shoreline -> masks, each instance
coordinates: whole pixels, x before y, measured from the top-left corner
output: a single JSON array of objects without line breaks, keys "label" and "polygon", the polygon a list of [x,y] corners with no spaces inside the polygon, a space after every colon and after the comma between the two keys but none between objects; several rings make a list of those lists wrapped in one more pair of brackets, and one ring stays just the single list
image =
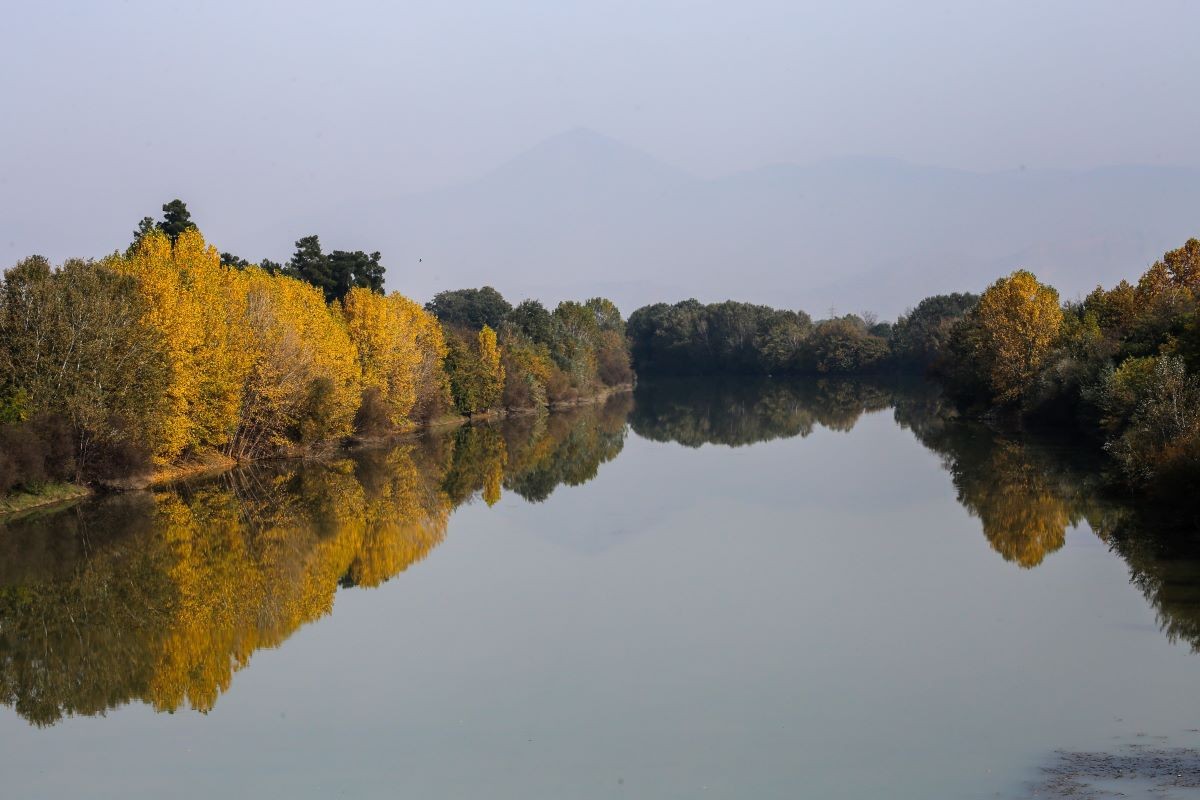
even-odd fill
[{"label": "shoreline", "polygon": [[323,442],[304,448],[294,448],[268,456],[240,461],[218,453],[206,454],[203,459],[187,463],[166,466],[146,474],[120,480],[100,482],[94,486],[75,483],[54,484],[38,492],[19,492],[0,498],[0,523],[28,511],[43,510],[60,505],[66,506],[100,494],[149,490],[192,478],[219,475],[240,466],[271,461],[322,460],[335,455],[411,441],[429,432],[545,412],[549,413],[602,402],[615,395],[634,391],[634,383],[606,388],[602,391],[572,399],[529,408],[502,409],[471,415],[447,415],[432,419],[410,428],[372,437],[347,437]]},{"label": "shoreline", "polygon": [[65,506],[93,496],[96,492],[93,488],[81,484],[69,483],[50,484],[36,492],[18,492],[0,498],[0,522],[30,512],[42,510],[61,505]]}]

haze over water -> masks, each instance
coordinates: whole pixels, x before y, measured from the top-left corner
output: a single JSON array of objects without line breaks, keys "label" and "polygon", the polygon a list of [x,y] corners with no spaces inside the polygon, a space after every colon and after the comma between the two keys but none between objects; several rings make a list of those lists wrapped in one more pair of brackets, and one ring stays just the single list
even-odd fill
[{"label": "haze over water", "polygon": [[[1197,745],[1200,562],[1154,511],[1102,497],[1081,453],[1038,438],[1014,439],[955,419],[928,388],[845,382],[659,382],[599,406],[447,431],[331,463],[287,463],[9,521],[0,530],[0,794],[25,798],[161,796],[370,797],[1026,797],[1062,752],[1129,755]],[[1162,796],[1188,797],[1194,772]]]}]

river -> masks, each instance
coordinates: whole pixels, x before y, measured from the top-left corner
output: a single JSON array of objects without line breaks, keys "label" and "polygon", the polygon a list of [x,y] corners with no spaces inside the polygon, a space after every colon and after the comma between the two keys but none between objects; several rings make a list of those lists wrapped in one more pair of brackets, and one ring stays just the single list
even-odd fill
[{"label": "river", "polygon": [[1078,796],[1107,789],[1161,798],[1200,797],[1200,541],[1196,513],[1115,498],[1104,491],[1098,454],[1042,436],[1016,436],[956,418],[930,387],[839,381],[647,381],[601,405],[469,426],[318,463],[269,464],[0,521],[0,796],[18,798],[244,797],[281,798],[1005,798]]}]

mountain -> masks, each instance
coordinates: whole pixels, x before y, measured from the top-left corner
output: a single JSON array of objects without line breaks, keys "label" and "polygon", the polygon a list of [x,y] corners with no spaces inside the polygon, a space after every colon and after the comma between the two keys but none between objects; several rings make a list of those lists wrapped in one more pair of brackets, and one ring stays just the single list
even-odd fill
[{"label": "mountain", "polygon": [[385,252],[390,287],[424,299],[443,288],[491,284],[514,300],[530,295],[551,303],[565,297],[611,296],[626,313],[645,303],[696,297],[702,300],[737,299],[805,309],[814,314],[870,310],[891,318],[932,292],[983,289],[991,280],[1018,267],[1029,267],[1069,297],[1137,275],[1163,252],[1200,233],[1200,169],[1135,166],[1074,171],[1033,169],[986,173],[920,166],[889,159],[844,157],[806,165],[776,165],[713,180],[699,179],[615,140],[582,128],[547,140],[477,180],[438,191],[380,197],[357,211],[352,236]]}]

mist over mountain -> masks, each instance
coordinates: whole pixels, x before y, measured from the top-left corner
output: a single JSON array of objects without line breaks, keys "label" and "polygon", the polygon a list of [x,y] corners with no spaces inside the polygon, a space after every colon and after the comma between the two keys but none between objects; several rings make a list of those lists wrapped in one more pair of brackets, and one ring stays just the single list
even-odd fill
[{"label": "mist over mountain", "polygon": [[511,298],[537,297],[547,301],[600,294],[613,298],[626,313],[643,304],[695,297],[706,302],[729,298],[804,309],[815,315],[870,310],[891,318],[933,292],[983,289],[991,280],[1018,267],[1030,268],[1069,297],[1124,277],[1132,279],[1164,251],[1200,233],[1200,169],[1184,167],[1125,166],[1080,170],[1035,169],[988,173],[920,166],[882,158],[838,158],[807,165],[775,165],[716,179],[696,178],[621,142],[585,129],[576,129],[548,139],[477,180],[437,191],[380,197],[363,208],[345,233],[384,251],[391,287],[424,299],[442,288],[491,284]]}]

